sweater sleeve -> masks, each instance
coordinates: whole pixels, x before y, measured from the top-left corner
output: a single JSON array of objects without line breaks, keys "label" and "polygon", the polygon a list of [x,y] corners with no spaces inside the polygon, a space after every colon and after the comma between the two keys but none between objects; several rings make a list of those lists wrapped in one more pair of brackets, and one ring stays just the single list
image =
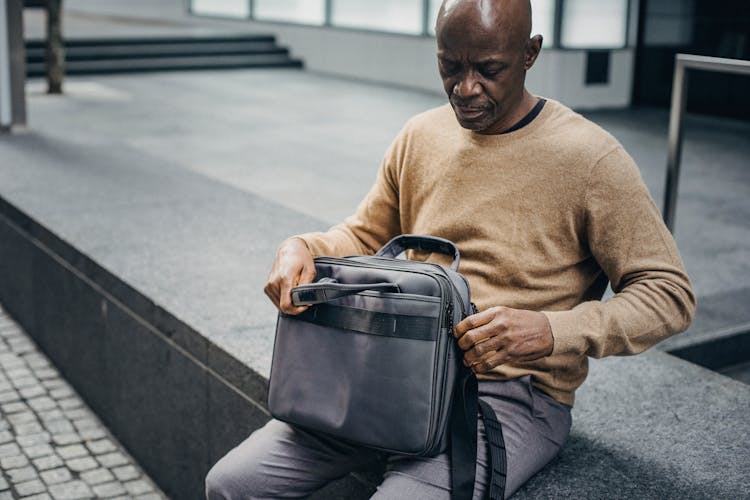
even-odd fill
[{"label": "sweater sleeve", "polygon": [[399,173],[402,156],[401,152],[403,131],[388,150],[380,167],[374,184],[366,196],[360,203],[355,213],[327,231],[307,233],[297,236],[303,239],[314,256],[337,256],[373,254],[394,236],[400,235],[399,186]]},{"label": "sweater sleeve", "polygon": [[599,161],[592,171],[585,199],[585,235],[592,255],[609,279],[615,295],[605,301],[590,301],[582,303],[568,311],[545,312],[550,322],[554,339],[553,355],[574,353],[598,358],[610,355],[627,355],[641,352],[670,336],[686,329],[692,320],[695,310],[695,297],[675,243],[649,193],[632,158],[620,146]]}]

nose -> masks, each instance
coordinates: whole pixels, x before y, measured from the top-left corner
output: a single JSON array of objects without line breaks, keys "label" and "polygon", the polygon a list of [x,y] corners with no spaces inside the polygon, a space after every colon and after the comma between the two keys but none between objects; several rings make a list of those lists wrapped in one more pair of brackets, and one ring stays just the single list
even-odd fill
[{"label": "nose", "polygon": [[473,71],[468,71],[456,82],[453,88],[453,94],[462,99],[470,98],[482,94],[482,87]]}]

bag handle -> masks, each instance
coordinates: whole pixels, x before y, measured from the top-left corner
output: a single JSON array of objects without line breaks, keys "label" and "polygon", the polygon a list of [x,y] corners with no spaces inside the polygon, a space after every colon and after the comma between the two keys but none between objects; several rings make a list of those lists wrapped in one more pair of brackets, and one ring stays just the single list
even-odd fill
[{"label": "bag handle", "polygon": [[387,282],[363,284],[343,284],[329,278],[324,278],[318,282],[309,284],[299,285],[291,289],[292,302],[294,306],[314,305],[326,302],[349,295],[368,290],[385,291],[400,293],[400,287],[396,284]]},{"label": "bag handle", "polygon": [[394,237],[379,250],[375,255],[379,256],[395,258],[403,252],[410,249],[427,252],[445,254],[453,257],[453,261],[451,265],[452,270],[457,271],[460,260],[460,252],[454,243],[446,239],[433,236],[427,236],[407,234]]}]

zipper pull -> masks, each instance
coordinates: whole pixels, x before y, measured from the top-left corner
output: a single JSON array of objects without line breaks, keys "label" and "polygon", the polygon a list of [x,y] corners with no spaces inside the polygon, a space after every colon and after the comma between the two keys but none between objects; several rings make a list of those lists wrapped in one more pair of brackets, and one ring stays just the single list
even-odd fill
[{"label": "zipper pull", "polygon": [[453,304],[452,302],[448,302],[446,309],[446,314],[448,326],[451,334],[452,336],[454,327],[453,324]]}]

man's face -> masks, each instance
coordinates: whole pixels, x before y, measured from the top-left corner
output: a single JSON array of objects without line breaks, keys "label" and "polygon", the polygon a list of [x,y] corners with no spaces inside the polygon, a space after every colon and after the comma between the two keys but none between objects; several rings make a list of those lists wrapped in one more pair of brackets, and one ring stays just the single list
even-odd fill
[{"label": "man's face", "polygon": [[507,29],[500,25],[489,26],[480,19],[472,20],[470,16],[459,16],[454,14],[438,26],[437,34],[439,71],[451,105],[461,126],[480,133],[488,134],[499,133],[515,124],[514,117],[524,95],[524,83],[528,57],[528,38],[518,40],[517,29]]}]

